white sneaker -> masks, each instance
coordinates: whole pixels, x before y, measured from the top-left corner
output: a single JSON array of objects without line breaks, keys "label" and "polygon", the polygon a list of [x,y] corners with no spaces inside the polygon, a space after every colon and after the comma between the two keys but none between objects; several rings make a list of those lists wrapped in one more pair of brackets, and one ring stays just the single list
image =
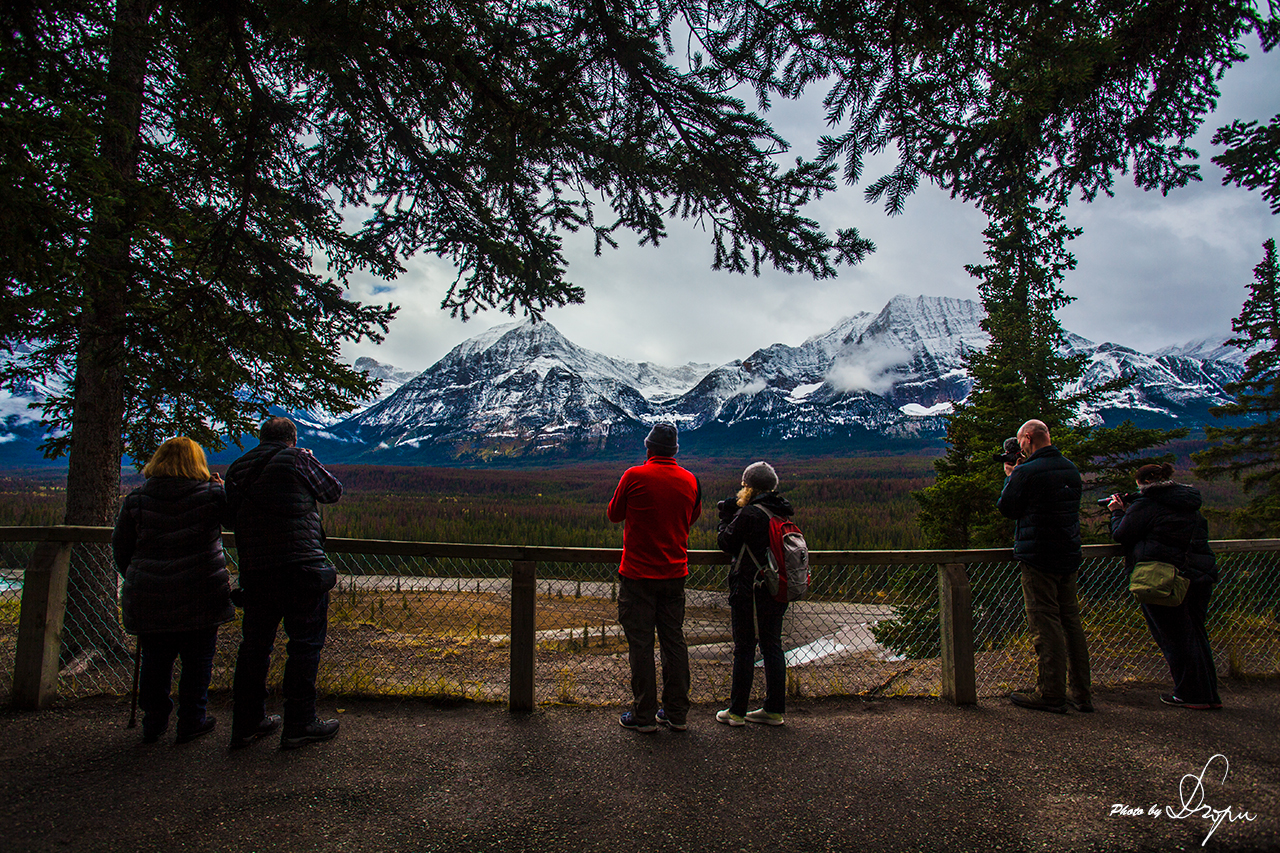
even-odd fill
[{"label": "white sneaker", "polygon": [[767,712],[762,708],[748,712],[743,719],[751,722],[774,726],[780,726],[786,724],[782,714]]},{"label": "white sneaker", "polygon": [[727,709],[717,712],[716,717],[717,721],[731,726],[738,727],[745,725],[745,718],[741,716],[732,713]]}]

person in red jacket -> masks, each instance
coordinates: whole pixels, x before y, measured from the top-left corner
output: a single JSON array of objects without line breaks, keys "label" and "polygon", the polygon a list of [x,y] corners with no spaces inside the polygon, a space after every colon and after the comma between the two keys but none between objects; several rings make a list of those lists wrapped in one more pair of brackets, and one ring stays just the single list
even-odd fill
[{"label": "person in red jacket", "polygon": [[[685,596],[684,587],[688,571],[687,545],[690,527],[701,515],[701,487],[697,478],[674,461],[679,448],[677,428],[671,423],[655,424],[645,441],[648,457],[644,465],[632,467],[623,474],[608,507],[608,518],[615,523],[624,522],[623,554],[619,571],[618,618],[628,642],[633,708],[620,717],[622,727],[645,733],[656,731],[659,722],[681,732],[687,728],[690,676],[687,647],[683,634]],[[662,710],[658,706],[654,649],[655,630],[659,641],[663,675]]]}]

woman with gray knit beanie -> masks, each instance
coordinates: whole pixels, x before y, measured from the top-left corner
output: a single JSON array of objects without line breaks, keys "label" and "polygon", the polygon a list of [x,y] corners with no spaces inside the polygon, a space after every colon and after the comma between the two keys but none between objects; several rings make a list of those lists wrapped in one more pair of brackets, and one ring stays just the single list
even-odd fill
[{"label": "woman with gray knit beanie", "polygon": [[[731,726],[743,726],[747,721],[775,726],[784,724],[786,681],[786,668],[781,639],[782,622],[788,604],[776,601],[765,586],[756,584],[759,565],[767,565],[771,516],[791,517],[795,511],[789,502],[777,494],[778,475],[768,463],[761,461],[748,465],[742,476],[741,488],[736,497],[719,503],[718,545],[734,558],[728,581],[734,647],[730,706],[716,714],[717,720]],[[757,643],[762,653],[765,673],[766,696],[763,708],[747,711],[752,687]]]}]

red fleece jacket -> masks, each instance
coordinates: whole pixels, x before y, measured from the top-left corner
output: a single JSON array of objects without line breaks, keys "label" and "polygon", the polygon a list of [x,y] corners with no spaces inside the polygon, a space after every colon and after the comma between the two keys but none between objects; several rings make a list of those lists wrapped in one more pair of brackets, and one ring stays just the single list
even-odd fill
[{"label": "red fleece jacket", "polygon": [[687,544],[690,526],[701,515],[701,492],[699,480],[671,457],[653,456],[643,465],[630,468],[623,475],[608,506],[608,517],[613,523],[624,522],[624,543],[620,574],[632,579],[669,579],[688,576]]}]

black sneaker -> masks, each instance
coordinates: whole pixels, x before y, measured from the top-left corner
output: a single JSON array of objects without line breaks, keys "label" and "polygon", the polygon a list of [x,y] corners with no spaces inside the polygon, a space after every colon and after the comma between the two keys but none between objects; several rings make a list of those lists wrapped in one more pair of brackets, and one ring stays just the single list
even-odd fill
[{"label": "black sneaker", "polygon": [[656,717],[658,724],[665,726],[674,731],[682,732],[688,730],[687,722],[676,722],[668,718],[664,708],[660,708],[656,713]]},{"label": "black sneaker", "polygon": [[1046,700],[1039,692],[1013,692],[1008,695],[1011,703],[1020,707],[1060,714],[1065,714],[1067,710],[1067,704],[1065,700]]},{"label": "black sneaker", "polygon": [[321,721],[318,717],[304,727],[295,727],[285,726],[282,731],[280,749],[291,749],[303,746],[307,744],[326,741],[335,737],[339,729],[339,721],[335,719]]},{"label": "black sneaker", "polygon": [[177,744],[183,744],[191,741],[212,731],[216,725],[216,718],[212,715],[206,715],[205,719],[200,723],[188,729],[181,726],[178,727],[175,742]]},{"label": "black sneaker", "polygon": [[1173,694],[1161,694],[1159,698],[1162,703],[1169,706],[1185,708],[1191,710],[1216,710],[1222,707],[1220,703],[1193,703],[1185,701]]},{"label": "black sneaker", "polygon": [[229,748],[234,750],[246,747],[261,738],[275,731],[281,723],[281,715],[266,715],[258,724],[256,728],[246,734],[233,733],[230,741]]},{"label": "black sneaker", "polygon": [[1068,698],[1066,702],[1076,711],[1082,713],[1091,713],[1095,710],[1091,700],[1079,700],[1072,698]]}]

